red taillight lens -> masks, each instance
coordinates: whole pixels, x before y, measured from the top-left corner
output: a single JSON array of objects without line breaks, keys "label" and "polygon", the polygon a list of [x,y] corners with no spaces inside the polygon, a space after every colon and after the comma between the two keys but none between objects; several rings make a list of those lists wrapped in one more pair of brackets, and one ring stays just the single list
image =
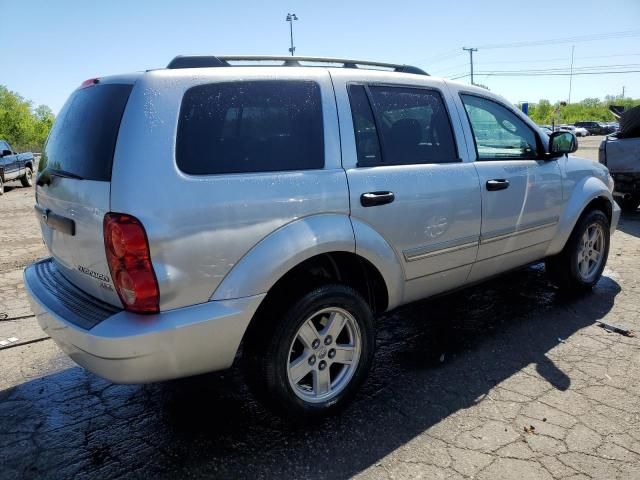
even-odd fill
[{"label": "red taillight lens", "polygon": [[92,78],[84,81],[82,83],[78,88],[80,89],[89,87],[95,85],[99,83],[99,79],[97,78]]},{"label": "red taillight lens", "polygon": [[159,309],[159,291],[156,276],[151,262],[148,242],[145,230],[139,220],[130,215],[114,213],[107,213],[104,218],[104,239],[107,258],[112,278],[119,296],[127,310],[138,313],[157,313]]}]

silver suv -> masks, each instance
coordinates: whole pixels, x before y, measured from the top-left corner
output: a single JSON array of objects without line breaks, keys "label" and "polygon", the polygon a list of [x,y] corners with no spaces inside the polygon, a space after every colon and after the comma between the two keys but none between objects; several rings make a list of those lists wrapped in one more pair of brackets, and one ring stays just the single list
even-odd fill
[{"label": "silver suv", "polygon": [[569,156],[577,148],[574,135],[565,131],[548,136],[505,100],[483,89],[432,77],[414,67],[347,60],[300,57],[176,57],[166,69],[87,80],[72,95],[60,113],[46,145],[37,182],[35,207],[51,257],[30,265],[23,274],[39,324],[75,362],[116,383],[152,382],[229,368],[240,351],[254,392],[278,411],[297,416],[326,414],[346,404],[363,382],[372,364],[375,344],[374,315],[423,298],[474,283],[511,269],[544,259],[552,281],[571,291],[590,289],[601,276],[619,214],[606,167],[594,162]]}]

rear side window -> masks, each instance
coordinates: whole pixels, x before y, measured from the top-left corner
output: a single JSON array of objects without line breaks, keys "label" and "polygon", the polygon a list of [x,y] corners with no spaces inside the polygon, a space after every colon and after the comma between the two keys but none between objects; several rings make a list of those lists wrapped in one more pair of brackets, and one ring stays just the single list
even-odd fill
[{"label": "rear side window", "polygon": [[66,172],[87,180],[110,181],[114,152],[122,116],[133,85],[113,84],[104,84],[83,88],[75,91],[60,112],[50,134],[41,159],[39,170],[47,168]]},{"label": "rear side window", "polygon": [[441,96],[437,91],[417,88],[384,86],[370,86],[369,89],[377,122],[377,126],[382,140],[383,164],[396,165],[443,163],[456,162],[460,161],[457,154],[454,138],[448,114]]},{"label": "rear side window", "polygon": [[196,86],[186,91],[182,102],[178,131],[176,153],[178,167],[187,174],[214,174],[317,169],[324,167],[324,141],[320,89],[317,83],[309,81],[267,81],[256,81],[219,83]]}]

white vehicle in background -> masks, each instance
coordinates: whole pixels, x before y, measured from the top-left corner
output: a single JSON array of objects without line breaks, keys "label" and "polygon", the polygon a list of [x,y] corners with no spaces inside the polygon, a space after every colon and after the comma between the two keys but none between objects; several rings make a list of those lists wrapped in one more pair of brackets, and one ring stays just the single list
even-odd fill
[{"label": "white vehicle in background", "polygon": [[582,127],[577,127],[570,125],[561,125],[557,127],[556,131],[567,131],[572,133],[576,136],[579,137],[584,136],[588,136],[589,134],[588,130]]}]

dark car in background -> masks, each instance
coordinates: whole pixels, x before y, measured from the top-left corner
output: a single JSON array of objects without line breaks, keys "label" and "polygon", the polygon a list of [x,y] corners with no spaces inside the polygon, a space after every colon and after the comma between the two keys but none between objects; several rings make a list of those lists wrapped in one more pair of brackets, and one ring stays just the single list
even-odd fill
[{"label": "dark car in background", "polygon": [[0,195],[4,194],[4,183],[11,181],[20,180],[24,187],[31,187],[35,162],[33,153],[29,152],[25,153],[18,153],[5,141],[0,138]]},{"label": "dark car in background", "polygon": [[580,122],[576,122],[574,125],[577,127],[581,127],[588,130],[590,135],[604,135],[612,132],[608,131],[606,126],[599,122],[593,121],[584,121]]}]

